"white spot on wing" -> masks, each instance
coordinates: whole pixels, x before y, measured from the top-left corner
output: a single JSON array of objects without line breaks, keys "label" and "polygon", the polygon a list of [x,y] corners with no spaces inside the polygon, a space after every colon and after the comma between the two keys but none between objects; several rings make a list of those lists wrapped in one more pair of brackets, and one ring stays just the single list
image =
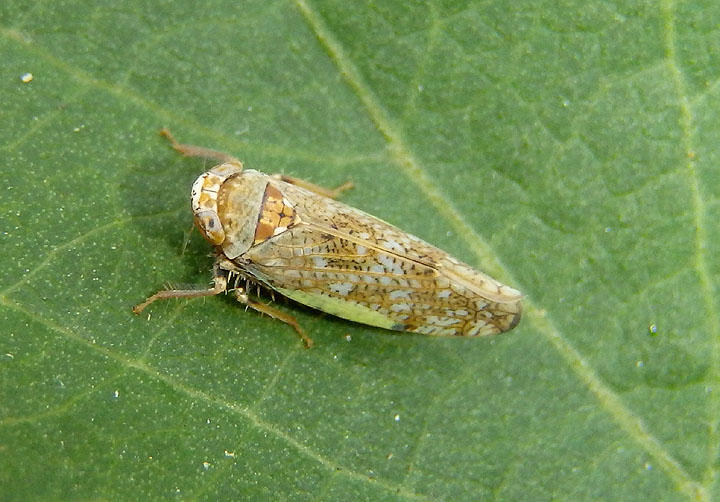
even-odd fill
[{"label": "white spot on wing", "polygon": [[339,294],[342,296],[347,296],[354,287],[351,283],[344,282],[342,283],[332,283],[327,286],[330,290]]},{"label": "white spot on wing", "polygon": [[447,288],[450,286],[450,282],[446,277],[440,276],[436,279],[436,281],[437,287],[441,289]]},{"label": "white spot on wing", "polygon": [[325,258],[316,256],[314,257],[313,258],[313,262],[316,268],[326,268],[327,266],[327,261]]},{"label": "white spot on wing", "polygon": [[446,327],[458,323],[458,320],[452,318],[433,316],[427,316],[427,322],[432,325]]},{"label": "white spot on wing", "polygon": [[410,297],[410,291],[404,290],[395,290],[390,292],[389,297],[391,299],[405,298],[406,299]]},{"label": "white spot on wing", "polygon": [[379,243],[382,247],[386,249],[403,253],[405,252],[405,248],[396,241],[391,239],[391,240],[384,241],[380,241]]},{"label": "white spot on wing", "polygon": [[385,273],[385,269],[382,265],[378,264],[375,264],[370,267],[370,272],[382,274]]},{"label": "white spot on wing", "polygon": [[386,272],[396,275],[403,275],[404,272],[401,266],[395,262],[395,261],[390,255],[380,254],[377,259],[383,266]]}]

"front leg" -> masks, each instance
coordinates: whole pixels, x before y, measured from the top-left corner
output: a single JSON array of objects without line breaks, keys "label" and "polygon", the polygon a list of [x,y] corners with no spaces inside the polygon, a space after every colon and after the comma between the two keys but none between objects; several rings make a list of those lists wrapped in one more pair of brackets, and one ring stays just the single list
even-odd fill
[{"label": "front leg", "polygon": [[198,157],[217,161],[234,165],[241,169],[243,166],[242,162],[233,156],[226,153],[211,149],[194,145],[182,144],[178,142],[167,128],[163,128],[159,133],[169,141],[170,141],[172,148],[184,156],[191,157]]},{"label": "front leg", "polygon": [[172,298],[191,298],[207,296],[213,296],[227,291],[227,272],[220,269],[217,263],[213,269],[213,274],[214,286],[209,289],[172,289],[159,291],[145,300],[145,301],[133,307],[133,312],[137,314],[141,313],[146,307],[157,300]]},{"label": "front leg", "polygon": [[[197,157],[209,159],[231,164],[236,166],[242,169],[243,163],[233,156],[219,151],[199,146],[179,143],[167,128],[163,128],[159,133],[171,143],[171,147],[186,157]],[[328,189],[304,180],[290,176],[281,174],[275,174],[273,178],[301,187],[323,196],[335,199],[343,192],[354,187],[353,183],[349,181],[333,189]]]}]

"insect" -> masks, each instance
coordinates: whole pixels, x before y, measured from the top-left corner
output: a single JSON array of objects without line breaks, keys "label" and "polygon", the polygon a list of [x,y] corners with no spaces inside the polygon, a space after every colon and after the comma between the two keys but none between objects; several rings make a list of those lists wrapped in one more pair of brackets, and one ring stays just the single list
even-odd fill
[{"label": "insect", "polygon": [[158,299],[209,296],[233,290],[240,303],[289,324],[300,334],[307,347],[313,343],[292,316],[250,297],[247,288],[248,284],[259,284],[300,303],[349,320],[393,330],[445,336],[474,336],[496,334],[512,329],[520,320],[522,295],[517,291],[472,268],[439,249],[373,216],[333,199],[352,184],[330,190],[285,175],[270,175],[244,168],[238,159],[218,151],[178,143],[166,128],[161,132],[171,143],[172,147],[183,155],[213,159],[222,163],[199,176],[192,186],[191,203],[195,224],[201,233],[214,247],[213,287],[207,289],[161,290],[133,308],[136,314]]}]

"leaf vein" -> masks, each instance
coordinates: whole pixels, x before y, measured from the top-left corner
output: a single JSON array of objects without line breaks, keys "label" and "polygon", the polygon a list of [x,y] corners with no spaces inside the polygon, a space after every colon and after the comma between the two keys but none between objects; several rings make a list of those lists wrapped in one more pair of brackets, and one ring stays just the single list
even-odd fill
[{"label": "leaf vein", "polygon": [[[706,198],[701,188],[699,177],[693,153],[695,149],[695,120],[684,76],[682,72],[676,49],[677,44],[675,2],[671,0],[664,0],[661,5],[661,11],[664,22],[664,33],[665,55],[670,76],[677,95],[680,112],[679,124],[682,131],[682,146],[685,151],[687,179],[690,188],[695,231],[694,247],[695,265],[708,318],[706,322],[711,340],[717,340],[720,333],[720,320],[714,298],[712,280],[707,261],[706,250],[709,249],[707,230],[707,207]],[[709,416],[715,418],[709,425],[709,446],[707,454],[707,468],[703,478],[703,487],[709,492],[717,481],[716,459],[720,451],[720,424],[717,417],[720,412],[720,399],[717,392],[711,392],[708,398]],[[710,382],[717,382],[720,377],[720,349],[717,343],[712,343],[711,356]]]}]

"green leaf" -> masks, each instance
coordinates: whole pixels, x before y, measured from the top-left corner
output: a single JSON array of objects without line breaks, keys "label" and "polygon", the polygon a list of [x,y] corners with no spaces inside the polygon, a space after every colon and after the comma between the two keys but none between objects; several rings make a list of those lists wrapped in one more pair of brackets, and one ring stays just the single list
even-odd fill
[{"label": "green leaf", "polygon": [[[0,481],[4,500],[53,499],[304,499],[347,500],[710,499],[718,496],[720,329],[718,286],[720,126],[720,5],[716,2],[509,2],[497,1],[391,2],[193,2],[9,2],[0,4],[0,147],[3,159],[0,217]],[[230,297],[159,302],[138,318],[129,309],[166,283],[208,284],[212,259],[209,247],[196,232],[182,251],[192,222],[188,206],[190,183],[208,164],[178,157],[156,133],[167,125],[181,141],[231,152],[257,170],[288,173],[330,187],[351,179],[357,187],[342,200],[398,225],[524,292],[525,317],[509,334],[483,339],[446,339],[388,332],[334,318],[281,300],[279,307],[297,317],[317,345],[305,351],[290,327],[244,309]]]}]

